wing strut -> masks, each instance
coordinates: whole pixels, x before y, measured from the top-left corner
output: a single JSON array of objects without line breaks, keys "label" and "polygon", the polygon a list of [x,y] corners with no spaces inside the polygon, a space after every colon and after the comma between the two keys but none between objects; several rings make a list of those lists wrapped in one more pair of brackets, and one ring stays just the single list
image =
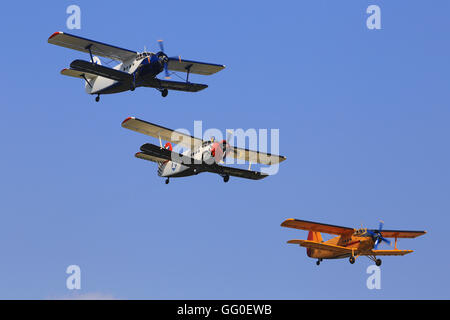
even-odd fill
[{"label": "wing strut", "polygon": [[92,86],[86,77],[84,73],[82,74],[81,75],[88,85],[92,88]]},{"label": "wing strut", "polygon": [[91,63],[94,63],[94,61],[91,49],[92,45],[93,44],[90,44],[84,48],[87,49],[89,52],[91,59]]},{"label": "wing strut", "polygon": [[187,73],[186,79],[186,83],[190,82],[188,81],[191,67],[192,67],[192,64],[189,65],[185,67],[187,68],[185,68]]}]

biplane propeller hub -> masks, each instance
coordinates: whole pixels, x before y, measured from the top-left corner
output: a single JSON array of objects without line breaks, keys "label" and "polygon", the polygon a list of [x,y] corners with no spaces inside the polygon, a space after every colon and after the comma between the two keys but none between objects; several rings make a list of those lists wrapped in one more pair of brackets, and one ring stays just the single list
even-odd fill
[{"label": "biplane propeller hub", "polygon": [[377,230],[367,230],[367,232],[372,238],[374,242],[374,249],[376,250],[378,246],[381,242],[384,242],[390,245],[390,241],[383,237],[382,234],[382,230],[384,223],[381,221],[380,220],[379,229]]}]

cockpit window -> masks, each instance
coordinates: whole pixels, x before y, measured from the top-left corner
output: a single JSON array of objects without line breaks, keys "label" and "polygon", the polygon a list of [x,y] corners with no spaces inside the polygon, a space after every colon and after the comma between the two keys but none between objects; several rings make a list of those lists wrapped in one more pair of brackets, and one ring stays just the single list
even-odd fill
[{"label": "cockpit window", "polygon": [[202,144],[203,148],[204,147],[212,143],[211,141],[204,141]]}]

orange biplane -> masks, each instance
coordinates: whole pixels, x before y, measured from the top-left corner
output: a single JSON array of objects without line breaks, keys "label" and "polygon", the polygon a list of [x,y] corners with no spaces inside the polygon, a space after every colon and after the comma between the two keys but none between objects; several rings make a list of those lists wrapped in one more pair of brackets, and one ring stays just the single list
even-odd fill
[{"label": "orange biplane", "polygon": [[[323,259],[337,259],[349,257],[349,261],[352,265],[359,256],[366,256],[370,259],[375,262],[377,266],[381,266],[381,260],[376,256],[389,256],[404,255],[413,252],[412,250],[401,250],[397,249],[397,238],[415,238],[426,233],[425,231],[384,230],[382,230],[384,222],[380,222],[379,229],[367,229],[363,228],[357,229],[326,224],[294,219],[287,219],[280,226],[309,231],[307,240],[289,240],[288,243],[297,244],[307,248],[307,253],[308,257],[318,259],[316,263],[318,266]],[[377,247],[381,242],[390,243],[386,238],[395,238],[395,244],[394,249],[388,250],[378,250]],[[338,236],[325,241],[322,240],[321,232]]]}]

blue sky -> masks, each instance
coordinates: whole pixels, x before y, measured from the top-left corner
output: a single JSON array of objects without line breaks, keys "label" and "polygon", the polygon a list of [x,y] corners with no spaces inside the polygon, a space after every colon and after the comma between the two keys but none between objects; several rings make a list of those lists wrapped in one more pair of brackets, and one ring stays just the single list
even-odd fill
[{"label": "blue sky", "polygon": [[[3,3],[0,23],[2,39],[2,100],[1,153],[0,298],[37,299],[73,297],[74,293],[65,288],[67,265],[78,264],[82,271],[82,288],[77,295],[114,297],[120,299],[337,299],[450,298],[447,288],[450,284],[448,246],[450,177],[449,124],[450,46],[448,40],[450,2],[443,0],[430,4],[424,1],[311,1],[251,2],[172,1],[168,5],[145,2],[135,7],[119,6],[106,1],[13,2]],[[193,120],[202,120],[204,128],[280,128],[280,153],[287,157],[278,174],[258,182],[232,179],[225,185],[218,176],[207,174],[172,181],[168,186],[156,174],[156,165],[133,157],[142,143],[156,140],[121,128],[121,121],[131,115],[169,127],[193,129]],[[85,54],[47,44],[48,36],[59,30],[136,50],[157,50],[156,39],[164,38],[166,53],[192,59],[226,64],[227,69],[211,77],[193,76],[190,80],[207,83],[209,88],[197,94],[173,92],[164,100],[156,90],[140,88],[133,92],[104,96],[99,104],[84,92],[82,81],[61,76],[58,71]],[[415,240],[400,240],[399,247],[416,251],[404,257],[385,257],[382,266],[382,290],[366,289],[368,259],[361,258],[352,266],[345,260],[324,261],[318,268],[301,247],[285,244],[291,238],[306,238],[306,232],[281,228],[279,223],[291,217],[347,226],[376,227],[380,218],[388,229],[426,229],[429,234]],[[82,7],[81,30],[69,31],[66,27],[66,7],[74,3]],[[381,6],[382,30],[367,30],[365,9],[372,4]]]}]

